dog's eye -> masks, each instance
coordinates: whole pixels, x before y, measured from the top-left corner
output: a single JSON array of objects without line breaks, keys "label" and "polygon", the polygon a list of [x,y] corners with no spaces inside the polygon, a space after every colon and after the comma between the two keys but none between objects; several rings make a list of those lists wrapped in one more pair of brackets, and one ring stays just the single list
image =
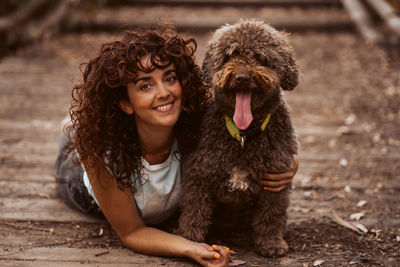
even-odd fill
[{"label": "dog's eye", "polygon": [[265,56],[260,54],[255,54],[254,57],[261,65],[263,65],[267,63],[265,62],[266,60]]},{"label": "dog's eye", "polygon": [[229,60],[230,56],[226,55],[225,55],[223,60],[223,64],[227,63]]}]

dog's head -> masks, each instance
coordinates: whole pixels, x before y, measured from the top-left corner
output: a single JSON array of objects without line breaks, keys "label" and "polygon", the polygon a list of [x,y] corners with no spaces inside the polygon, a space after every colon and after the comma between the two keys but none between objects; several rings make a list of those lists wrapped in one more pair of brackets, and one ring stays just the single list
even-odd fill
[{"label": "dog's head", "polygon": [[293,50],[288,41],[287,34],[278,31],[262,22],[243,20],[236,24],[224,26],[216,31],[208,46],[202,68],[204,80],[213,88],[213,92],[218,105],[226,112],[231,114],[238,128],[244,130],[248,127],[253,119],[252,111],[263,108],[272,97],[280,94],[279,89],[292,90],[298,85],[299,73]]}]

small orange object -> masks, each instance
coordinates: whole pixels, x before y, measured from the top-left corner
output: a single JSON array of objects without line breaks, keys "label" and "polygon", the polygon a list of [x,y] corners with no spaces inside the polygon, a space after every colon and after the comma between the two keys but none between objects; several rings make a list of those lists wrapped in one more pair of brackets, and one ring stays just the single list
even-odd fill
[{"label": "small orange object", "polygon": [[213,248],[216,248],[218,246],[216,245],[212,245]]},{"label": "small orange object", "polygon": [[262,189],[267,190],[268,190],[268,187],[265,187]]},{"label": "small orange object", "polygon": [[216,253],[215,252],[214,256],[217,260],[218,259],[221,257],[220,254]]},{"label": "small orange object", "polygon": [[214,250],[211,246],[209,249],[209,251],[213,251]]},{"label": "small orange object", "polygon": [[229,246],[226,250],[228,254],[230,251]]}]

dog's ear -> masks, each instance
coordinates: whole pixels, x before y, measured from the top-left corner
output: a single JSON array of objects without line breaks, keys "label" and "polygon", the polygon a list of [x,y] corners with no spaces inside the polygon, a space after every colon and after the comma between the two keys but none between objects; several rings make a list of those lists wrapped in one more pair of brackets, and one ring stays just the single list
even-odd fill
[{"label": "dog's ear", "polygon": [[297,62],[295,58],[295,54],[293,48],[288,45],[285,45],[281,46],[278,52],[282,58],[283,60],[283,65],[281,70],[280,85],[283,90],[292,90],[298,85],[299,81],[299,68]]},{"label": "dog's ear", "polygon": [[223,63],[223,49],[216,44],[218,43],[214,40],[208,44],[202,66],[201,73],[201,77],[206,84],[210,86],[211,86],[212,82],[212,77],[214,74],[215,69],[222,65]]}]

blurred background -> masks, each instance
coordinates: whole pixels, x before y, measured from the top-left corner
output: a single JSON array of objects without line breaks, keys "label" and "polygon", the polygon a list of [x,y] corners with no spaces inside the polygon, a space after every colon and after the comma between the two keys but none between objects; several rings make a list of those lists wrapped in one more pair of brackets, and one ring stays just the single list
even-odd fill
[{"label": "blurred background", "polygon": [[185,36],[194,36],[198,43],[197,62],[201,64],[206,46],[214,30],[227,23],[234,23],[241,18],[262,20],[281,30],[291,33],[291,42],[296,52],[302,73],[300,85],[292,92],[286,93],[301,145],[298,157],[300,167],[293,184],[287,238],[290,248],[288,255],[280,259],[264,259],[251,252],[251,248],[235,245],[231,265],[258,266],[334,266],[346,264],[385,266],[398,266],[400,237],[400,73],[400,0],[203,0],[142,0],[1,0],[0,5],[0,237],[0,266],[28,265],[119,264],[191,266],[189,261],[142,256],[127,250],[106,222],[82,215],[70,209],[59,199],[54,179],[54,162],[57,151],[57,137],[62,119],[66,116],[71,98],[71,85],[81,79],[79,66],[97,52],[102,43],[120,38],[124,30],[132,30],[162,21],[172,21]]}]

